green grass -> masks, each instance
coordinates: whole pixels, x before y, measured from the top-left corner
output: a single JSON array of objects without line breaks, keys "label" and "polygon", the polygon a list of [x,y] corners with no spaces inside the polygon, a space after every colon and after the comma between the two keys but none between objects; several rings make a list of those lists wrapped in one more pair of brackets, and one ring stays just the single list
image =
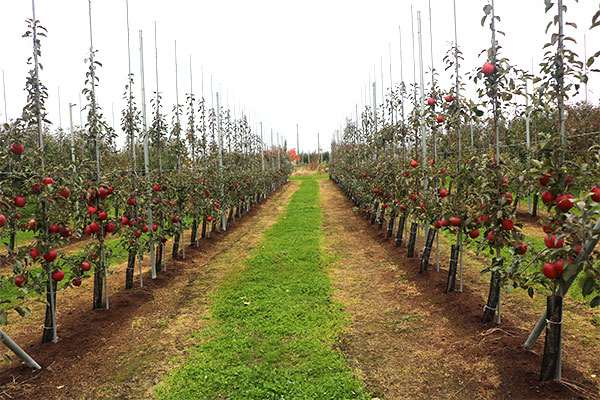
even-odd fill
[{"label": "green grass", "polygon": [[212,298],[211,312],[213,323],[208,329],[197,335],[199,343],[182,366],[177,368],[155,392],[160,399],[371,399],[361,381],[355,378],[340,351],[334,349],[348,318],[340,305],[332,301],[330,295],[332,290],[325,267],[327,255],[320,252],[322,236],[317,177],[301,177],[302,184],[293,196],[285,213],[287,220],[281,219],[264,234],[256,252],[244,262],[246,268],[232,282],[220,288]]},{"label": "green grass", "polygon": [[290,176],[289,180],[292,181],[303,181],[317,179],[328,179],[330,175],[326,174],[320,174],[316,175],[302,175]]}]

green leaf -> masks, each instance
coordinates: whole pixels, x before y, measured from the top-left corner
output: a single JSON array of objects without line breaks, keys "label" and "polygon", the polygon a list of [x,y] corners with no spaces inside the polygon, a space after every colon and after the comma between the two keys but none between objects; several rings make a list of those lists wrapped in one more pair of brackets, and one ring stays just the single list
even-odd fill
[{"label": "green leaf", "polygon": [[534,295],[534,289],[531,287],[529,287],[527,293],[528,291],[528,294],[532,299]]},{"label": "green leaf", "polygon": [[590,276],[585,279],[585,280],[582,287],[582,293],[584,297],[588,296],[592,291],[594,286],[594,281],[593,277]]},{"label": "green leaf", "polygon": [[8,354],[4,353],[2,355],[4,359],[9,365],[9,366],[12,365],[12,359]]},{"label": "green leaf", "polygon": [[596,306],[600,305],[600,295],[598,295],[590,302],[590,306],[593,307],[598,307]]},{"label": "green leaf", "polygon": [[25,317],[30,315],[31,313],[30,309],[26,307],[22,307],[19,306],[15,307],[15,310],[20,316]]}]

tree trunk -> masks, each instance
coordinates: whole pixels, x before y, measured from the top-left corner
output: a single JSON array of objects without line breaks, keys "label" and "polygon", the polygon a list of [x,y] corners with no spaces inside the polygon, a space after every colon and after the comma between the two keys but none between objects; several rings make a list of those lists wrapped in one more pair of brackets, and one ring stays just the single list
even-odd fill
[{"label": "tree trunk", "polygon": [[95,310],[103,308],[102,298],[104,277],[103,271],[100,271],[96,265],[94,275],[93,302],[93,309]]},{"label": "tree trunk", "polygon": [[[42,343],[47,343],[52,341],[53,337],[53,332],[52,309],[51,304],[54,303],[56,309],[56,295],[57,283],[52,280],[48,282],[46,292],[47,301],[45,317],[43,333],[42,338]],[[54,285],[53,286],[54,299],[51,298],[51,294],[50,285]]]},{"label": "tree trunk", "polygon": [[459,250],[459,246],[454,243],[451,247],[451,254],[449,267],[447,283],[446,292],[447,293],[454,291],[455,287],[456,278],[456,274],[458,262]]},{"label": "tree trunk", "polygon": [[201,237],[201,238],[205,238],[207,233],[207,227],[206,218],[204,217],[202,222]]},{"label": "tree trunk", "polygon": [[489,292],[487,304],[484,308],[484,313],[482,319],[482,323],[488,323],[493,321],[495,316],[498,304],[499,297],[500,291],[500,277],[498,272],[493,272],[491,276]]},{"label": "tree trunk", "polygon": [[174,240],[172,248],[172,257],[173,259],[177,259],[178,258],[179,248],[180,238],[181,238],[179,233],[175,234]]},{"label": "tree trunk", "polygon": [[134,272],[136,257],[136,252],[133,248],[129,252],[128,258],[128,262],[126,270],[126,282],[125,288],[128,289],[132,289],[133,285]]},{"label": "tree trunk", "polygon": [[407,257],[410,258],[414,257],[415,243],[416,242],[417,230],[418,224],[414,222],[411,225],[409,243],[408,248]]},{"label": "tree trunk", "polygon": [[194,218],[193,221],[191,232],[190,246],[198,245],[196,240],[197,236],[198,223],[196,218]]},{"label": "tree trunk", "polygon": [[425,241],[425,247],[423,251],[423,256],[421,260],[420,270],[419,273],[423,273],[427,271],[429,266],[429,262],[433,244],[437,231],[436,229],[430,228],[428,232],[427,237]]},{"label": "tree trunk", "polygon": [[400,247],[402,243],[404,230],[406,219],[406,214],[402,214],[402,215],[399,219],[395,239],[395,245],[396,247]]},{"label": "tree trunk", "polygon": [[396,213],[394,212],[392,212],[390,216],[388,221],[387,232],[386,238],[390,238],[392,236],[393,232],[394,225],[396,217]]},{"label": "tree trunk", "polygon": [[547,317],[545,342],[541,373],[539,379],[541,381],[557,380],[560,378],[561,360],[562,311],[562,297],[555,294],[547,297]]},{"label": "tree trunk", "polygon": [[532,215],[533,217],[537,217],[538,207],[538,193],[535,193],[533,197],[533,204]]}]

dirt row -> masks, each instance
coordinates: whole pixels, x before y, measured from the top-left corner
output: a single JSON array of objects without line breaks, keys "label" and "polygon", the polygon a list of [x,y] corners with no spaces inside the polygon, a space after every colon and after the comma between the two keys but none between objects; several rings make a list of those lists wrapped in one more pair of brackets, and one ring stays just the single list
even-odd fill
[{"label": "dirt row", "polygon": [[[186,259],[169,260],[166,272],[160,272],[157,279],[152,280],[148,271],[143,276],[144,287],[140,289],[137,271],[132,291],[123,290],[126,263],[114,267],[114,273],[109,277],[110,309],[91,311],[92,283],[89,279],[81,288],[58,293],[57,310],[58,344],[40,344],[44,306],[34,307],[31,316],[24,320],[17,320],[5,330],[18,343],[44,368],[39,372],[33,371],[18,363],[0,370],[0,399],[115,399],[151,399],[153,389],[173,366],[172,357],[181,356],[194,342],[192,333],[201,329],[210,319],[208,312],[209,295],[225,280],[232,279],[242,267],[241,258],[255,247],[263,232],[275,221],[278,214],[283,211],[299,182],[290,182],[253,209],[241,219],[229,225],[226,232],[213,233],[210,239],[201,240],[199,248],[186,246]],[[148,259],[144,259],[144,270],[149,271]],[[188,231],[185,243],[190,243]]]},{"label": "dirt row", "polygon": [[395,247],[391,239],[385,240],[385,232],[353,213],[353,205],[332,181],[321,180],[320,187],[327,250],[338,256],[339,268],[331,268],[335,289],[334,298],[344,304],[351,317],[351,323],[340,345],[350,362],[374,394],[387,399],[422,398],[445,398],[484,399],[507,398],[521,399],[544,398],[600,398],[599,328],[590,322],[591,313],[582,307],[567,304],[583,316],[579,320],[565,313],[563,382],[539,383],[538,379],[544,337],[539,339],[532,351],[524,351],[523,344],[542,310],[543,298],[531,300],[522,293],[502,297],[503,320],[501,325],[492,324],[482,325],[480,320],[488,289],[489,275],[482,275],[469,263],[486,262],[465,251],[464,292],[445,293],[449,246],[442,244],[440,249],[442,269],[440,273],[431,268],[427,274],[418,274],[420,260],[406,258],[406,249]]}]

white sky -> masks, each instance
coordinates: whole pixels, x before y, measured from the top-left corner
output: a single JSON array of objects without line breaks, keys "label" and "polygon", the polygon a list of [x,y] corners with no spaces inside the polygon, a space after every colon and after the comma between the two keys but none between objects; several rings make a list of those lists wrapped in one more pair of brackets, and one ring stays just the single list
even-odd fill
[{"label": "white sky", "polygon": [[[190,85],[189,57],[192,56],[194,91],[198,97],[201,93],[201,71],[204,70],[204,91],[210,105],[210,79],[212,74],[214,91],[221,90],[224,102],[239,112],[240,104],[254,128],[262,120],[267,142],[271,128],[288,138],[288,147],[296,147],[296,123],[300,131],[300,150],[316,149],[319,131],[323,150],[327,150],[333,133],[364,101],[361,94],[376,70],[377,92],[380,98],[380,63],[383,55],[384,87],[389,87],[389,68],[388,43],[392,46],[392,76],[395,83],[400,77],[398,26],[401,26],[404,63],[404,80],[408,84],[413,80],[410,5],[423,13],[423,58],[427,70],[431,64],[427,0],[404,1],[305,0],[295,2],[280,0],[221,0],[217,1],[151,0],[130,0],[132,67],[136,79],[135,96],[140,99],[140,76],[138,31],[143,29],[147,102],[156,88],[153,21],[158,23],[159,84],[168,113],[175,102],[175,76],[174,43],[177,39],[179,67],[179,102],[183,104]],[[48,115],[57,128],[59,123],[58,86],[61,94],[62,127],[68,128],[68,102],[78,103],[87,66],[83,63],[89,48],[88,5],[87,0],[37,0],[36,6],[37,17],[50,33],[42,43],[42,80],[49,89]],[[124,104],[122,97],[127,76],[127,40],[125,0],[94,0],[92,4],[94,45],[103,68],[99,69],[100,85],[97,95],[108,122],[112,123],[112,104],[118,126]],[[8,118],[17,117],[25,101],[24,86],[27,69],[26,61],[31,53],[31,40],[20,37],[25,31],[25,18],[31,16],[31,2],[27,0],[0,0],[0,68],[5,72]],[[544,14],[544,0],[496,0],[496,10],[502,21],[497,28],[507,34],[500,39],[504,55],[523,68],[531,68],[532,59],[539,64],[547,37],[543,32],[550,16]],[[462,73],[477,67],[485,61],[478,58],[480,51],[489,46],[489,30],[480,26],[484,0],[458,0],[458,40],[465,57]],[[442,59],[454,37],[452,0],[432,0],[434,65],[441,71]],[[600,27],[588,33],[592,15],[598,8],[598,0],[581,0],[578,4],[570,0],[566,20],[576,22],[580,30],[566,32],[576,38],[578,53],[583,57],[583,34],[587,33],[588,56],[600,48]],[[600,96],[599,76],[593,75],[589,87],[589,100],[597,104]],[[440,86],[449,88],[450,84],[442,70]],[[79,125],[79,112],[74,107],[74,123]],[[0,109],[0,120],[4,122],[4,100]]]}]

